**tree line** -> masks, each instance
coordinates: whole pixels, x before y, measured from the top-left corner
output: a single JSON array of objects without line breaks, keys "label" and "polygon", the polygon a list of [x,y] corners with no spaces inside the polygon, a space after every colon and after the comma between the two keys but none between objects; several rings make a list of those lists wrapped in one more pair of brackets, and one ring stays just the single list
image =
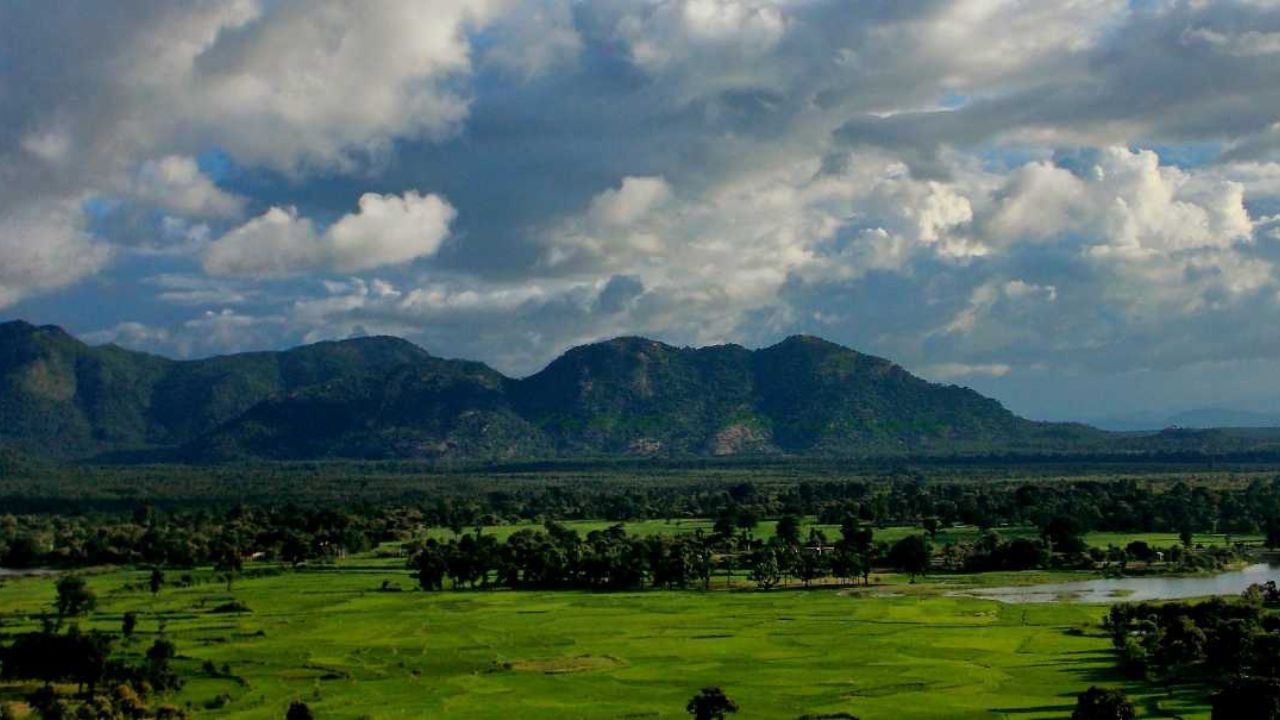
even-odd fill
[{"label": "tree line", "polygon": [[1273,582],[1251,588],[1235,601],[1219,598],[1193,603],[1182,602],[1119,604],[1112,607],[1105,622],[1115,648],[1118,669],[1129,678],[1153,681],[1171,687],[1182,685],[1207,685],[1217,689],[1212,698],[1212,720],[1280,720],[1280,611],[1280,591]]},{"label": "tree line", "polygon": [[[866,528],[914,524],[927,535],[959,523],[987,530],[979,541],[938,548],[944,569],[974,571],[1042,567],[1054,557],[1087,551],[1077,539],[1088,531],[1175,532],[1188,539],[1207,532],[1265,533],[1270,547],[1280,546],[1280,480],[1255,481],[1246,486],[1086,481],[1010,484],[936,483],[916,478],[880,483],[857,481],[805,482],[791,484],[645,485],[593,488],[555,486],[514,491],[485,491],[410,505],[359,505],[347,508],[300,508],[292,505],[160,510],[143,504],[126,514],[0,514],[0,567],[73,567],[109,564],[156,565],[177,568],[227,563],[228,558],[258,556],[293,564],[327,559],[422,535],[428,528],[448,528],[457,537],[469,529],[516,523],[601,519],[623,522],[647,518],[715,518],[715,536],[728,537],[726,524],[743,531],[768,518],[815,516],[820,524],[840,525],[850,517]],[[835,538],[812,546],[829,548],[814,556],[796,559],[791,551],[773,554],[785,576],[788,565],[834,562],[830,572],[838,576],[855,557],[830,557]],[[1142,561],[1147,551],[1138,546],[1096,552],[1081,561],[1123,567],[1131,560]],[[1195,553],[1172,550],[1179,562],[1214,567],[1223,561],[1211,551]],[[1009,525],[1038,527],[1039,538],[1001,538],[998,532]],[[770,558],[762,553],[758,558],[767,567]]]}]

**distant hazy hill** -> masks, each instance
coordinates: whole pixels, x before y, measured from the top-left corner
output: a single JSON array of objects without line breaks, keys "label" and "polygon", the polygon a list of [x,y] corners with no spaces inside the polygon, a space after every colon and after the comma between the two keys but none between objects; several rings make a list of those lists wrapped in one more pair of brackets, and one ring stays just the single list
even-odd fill
[{"label": "distant hazy hill", "polygon": [[1172,414],[1158,414],[1150,413],[1114,416],[1099,419],[1093,424],[1103,429],[1117,431],[1125,431],[1158,430],[1168,428],[1208,429],[1215,428],[1280,428],[1280,413],[1270,413],[1224,408],[1201,408]]},{"label": "distant hazy hill", "polygon": [[683,349],[640,338],[622,338],[572,349],[533,376],[513,380],[480,363],[436,358],[404,340],[382,337],[320,343],[282,352],[251,353],[180,362],[110,346],[89,347],[59,329],[13,322],[0,325],[0,443],[33,454],[71,459],[112,452],[168,448],[191,459],[336,457],[500,459],[634,455],[730,455],[779,453],[836,455],[1063,450],[1097,447],[1107,434],[1079,425],[1037,423],[1017,417],[995,401],[964,388],[928,383],[890,362],[811,337],[794,337],[756,352],[735,345]]}]

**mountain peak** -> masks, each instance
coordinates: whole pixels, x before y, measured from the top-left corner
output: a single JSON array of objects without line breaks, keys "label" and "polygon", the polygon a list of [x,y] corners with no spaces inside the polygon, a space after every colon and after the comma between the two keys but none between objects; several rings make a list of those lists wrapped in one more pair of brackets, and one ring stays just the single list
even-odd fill
[{"label": "mountain peak", "polygon": [[0,323],[0,332],[29,332],[35,329],[34,325],[22,319],[15,319]]},{"label": "mountain peak", "polygon": [[295,347],[291,351],[311,349],[343,349],[366,350],[377,349],[387,351],[400,351],[425,357],[432,356],[428,351],[404,338],[388,335],[369,335],[321,341],[312,344]]},{"label": "mountain peak", "polygon": [[794,334],[786,338],[767,349],[800,348],[808,348],[832,351],[857,352],[847,347],[814,335],[804,334]]},{"label": "mountain peak", "polygon": [[42,325],[38,326],[21,319],[16,319],[0,323],[0,337],[7,337],[41,335],[56,337],[72,337],[64,329],[56,325]]},{"label": "mountain peak", "polygon": [[640,351],[672,351],[677,349],[663,342],[640,336],[620,336],[576,347],[569,351],[585,348],[605,348],[617,351],[633,352]]},{"label": "mountain peak", "polygon": [[1068,446],[1085,432],[1059,430],[1057,436],[971,391],[929,384],[892,363],[811,335],[796,335],[757,351],[730,344],[702,348],[678,347],[644,337],[624,336],[575,347],[532,376],[514,381],[476,362],[435,358],[401,337],[375,336],[326,341],[279,352],[255,352],[179,362],[117,348],[87,346],[56,328],[14,321],[0,327],[0,371],[0,442],[30,452],[81,458],[105,451],[182,448],[196,458],[449,457],[463,459],[648,455],[680,456],[777,453],[844,455],[957,452],[973,449]]}]

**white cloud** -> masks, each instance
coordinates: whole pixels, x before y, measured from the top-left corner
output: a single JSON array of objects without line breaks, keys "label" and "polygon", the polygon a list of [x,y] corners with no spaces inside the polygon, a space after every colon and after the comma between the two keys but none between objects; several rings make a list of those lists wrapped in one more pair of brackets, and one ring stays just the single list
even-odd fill
[{"label": "white cloud", "polygon": [[277,315],[247,315],[228,309],[208,311],[195,318],[169,326],[154,326],[134,321],[125,321],[106,329],[85,334],[82,339],[92,344],[113,343],[128,347],[159,351],[184,358],[196,358],[218,354],[262,349],[273,345],[273,339],[288,327],[285,318]]},{"label": "white cloud", "polygon": [[156,207],[196,217],[234,217],[242,211],[244,200],[220,189],[206,176],[201,172],[193,158],[181,156],[167,156],[162,158],[145,162],[139,170],[133,190],[134,197]]},{"label": "white cloud", "polygon": [[160,289],[155,298],[171,304],[207,307],[212,306],[222,307],[242,304],[259,295],[257,292],[239,287],[229,282],[196,275],[188,275],[168,273],[148,278],[145,282]]},{"label": "white cloud", "polygon": [[23,208],[0,217],[0,307],[5,307],[36,293],[62,288],[98,271],[106,265],[111,255],[110,248],[94,239],[84,228],[84,218],[78,208],[64,204],[44,203]]},{"label": "white cloud", "polygon": [[993,241],[1005,243],[1047,239],[1073,233],[1103,251],[1139,254],[1228,246],[1251,237],[1252,224],[1244,205],[1243,185],[1218,179],[1211,173],[1196,173],[1161,165],[1155,152],[1112,147],[1100,151],[1097,161],[1079,175],[1047,162],[1031,163],[1014,172],[982,228]]},{"label": "white cloud", "polygon": [[1202,43],[1226,53],[1238,56],[1258,56],[1280,54],[1280,32],[1262,32],[1254,30],[1237,33],[1227,33],[1208,28],[1193,28],[1184,32],[1182,39],[1186,44],[1193,45]]},{"label": "white cloud", "polygon": [[342,164],[352,151],[378,151],[397,137],[443,138],[455,132],[468,113],[468,98],[450,81],[470,71],[470,45],[465,29],[489,21],[501,3],[484,0],[439,0],[429,3],[395,0],[361,6],[337,1],[312,2],[289,0],[260,7],[257,16],[220,34],[212,45],[190,59],[190,80],[182,90],[191,92],[198,121],[215,120],[206,130],[239,160],[292,170],[300,163]]},{"label": "white cloud", "polygon": [[319,241],[311,221],[298,216],[296,208],[273,208],[229,232],[211,244],[204,255],[203,264],[205,271],[213,275],[244,276],[267,278],[288,276],[302,271],[324,267],[329,258],[326,248]]},{"label": "white cloud", "polygon": [[932,379],[943,380],[951,380],[976,376],[1002,377],[1009,374],[1012,369],[1009,365],[996,363],[992,364],[941,363],[924,367],[920,371]]},{"label": "white cloud", "polygon": [[21,146],[23,150],[48,163],[59,164],[66,160],[70,154],[71,146],[71,139],[63,132],[55,130],[29,134],[21,138]]},{"label": "white cloud", "polygon": [[[60,287],[102,269],[111,240],[87,238],[84,222],[32,220],[31,205],[70,207],[95,196],[128,202],[122,213],[133,219],[118,242],[150,253],[163,252],[156,242],[170,235],[135,222],[154,208],[181,222],[197,218],[233,219],[245,204],[200,173],[191,157],[216,146],[242,166],[270,168],[298,178],[313,170],[356,170],[400,139],[440,140],[455,135],[467,117],[471,100],[466,81],[472,69],[470,32],[490,22],[507,3],[503,0],[390,0],[359,6],[333,0],[305,1],[212,0],[197,4],[75,4],[55,13],[42,4],[0,6],[0,46],[5,48],[0,78],[0,97],[21,100],[0,104],[0,207],[6,302]],[[274,267],[301,259],[289,254],[305,252],[292,236],[288,251],[265,252]],[[286,229],[278,213],[250,230]],[[35,249],[31,237],[60,238]],[[9,236],[12,228],[22,228],[28,239]],[[347,256],[342,266],[362,264]]]},{"label": "white cloud", "polygon": [[605,227],[624,227],[634,224],[670,198],[671,193],[670,188],[664,179],[657,177],[625,177],[619,188],[605,190],[593,198],[588,214],[592,222]]},{"label": "white cloud", "polygon": [[785,31],[784,2],[745,0],[668,0],[648,6],[635,7],[635,13],[624,15],[618,22],[618,32],[628,44],[633,61],[651,71],[662,71],[675,64],[728,55],[741,60],[763,55],[775,47]]},{"label": "white cloud", "polygon": [[456,212],[445,200],[436,195],[422,195],[412,190],[401,196],[366,193],[360,198],[358,212],[343,216],[321,234],[310,220],[299,216],[295,208],[276,207],[232,230],[211,244],[204,255],[203,264],[205,271],[213,275],[279,278],[310,271],[355,272],[390,265],[398,265],[435,254],[447,237]]},{"label": "white cloud", "polygon": [[421,195],[411,190],[402,196],[367,193],[361,196],[357,213],[344,216],[326,231],[325,240],[331,247],[333,269],[342,272],[353,272],[388,265],[400,264],[435,254],[448,236],[451,223],[457,215],[455,209],[438,195]]},{"label": "white cloud", "polygon": [[484,50],[483,63],[498,67],[525,80],[529,80],[562,67],[576,60],[583,47],[583,40],[574,23],[573,8],[569,0],[528,0],[517,4],[508,12],[493,21],[489,33],[493,42]]}]

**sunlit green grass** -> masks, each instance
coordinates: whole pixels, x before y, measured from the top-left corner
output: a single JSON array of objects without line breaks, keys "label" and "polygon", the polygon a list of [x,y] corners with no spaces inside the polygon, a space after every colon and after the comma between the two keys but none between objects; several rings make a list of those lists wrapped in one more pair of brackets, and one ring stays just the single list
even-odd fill
[{"label": "sunlit green grass", "polygon": [[[939,576],[911,586],[892,576],[882,576],[885,585],[860,590],[657,592],[618,594],[510,592],[419,593],[398,559],[351,558],[334,568],[240,579],[229,593],[217,582],[164,590],[156,600],[141,589],[146,573],[116,570],[89,578],[101,604],[87,625],[115,630],[125,610],[141,612],[139,649],[162,627],[178,645],[185,673],[198,676],[202,661],[225,662],[242,681],[209,678],[190,681],[177,698],[201,717],[279,718],[292,698],[308,701],[320,718],[680,718],[688,697],[705,684],[719,684],[742,705],[741,718],[785,718],[846,712],[867,720],[1061,718],[1069,716],[1074,694],[1093,683],[1125,686],[1113,673],[1108,641],[1097,626],[1103,607],[1059,604],[1017,606],[948,595],[965,584],[1007,583],[1012,576]],[[54,596],[51,578],[9,580],[0,587],[0,620],[6,633],[33,626]],[[1208,718],[1205,708],[1128,685],[1142,700],[1143,717]],[[233,596],[254,610],[248,615],[217,615],[209,610]],[[233,698],[223,709],[205,710],[202,705],[222,692]],[[379,592],[383,580],[406,589],[402,592]]]}]

